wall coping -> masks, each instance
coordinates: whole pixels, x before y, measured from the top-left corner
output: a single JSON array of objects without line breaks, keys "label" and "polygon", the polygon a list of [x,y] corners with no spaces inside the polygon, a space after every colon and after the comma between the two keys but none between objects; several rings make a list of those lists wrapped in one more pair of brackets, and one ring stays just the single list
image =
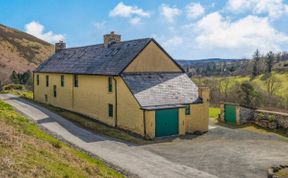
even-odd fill
[{"label": "wall coping", "polygon": [[286,116],[288,116],[288,113],[281,112],[271,111],[261,109],[257,109],[254,111],[258,112],[262,112],[265,113],[274,114]]}]

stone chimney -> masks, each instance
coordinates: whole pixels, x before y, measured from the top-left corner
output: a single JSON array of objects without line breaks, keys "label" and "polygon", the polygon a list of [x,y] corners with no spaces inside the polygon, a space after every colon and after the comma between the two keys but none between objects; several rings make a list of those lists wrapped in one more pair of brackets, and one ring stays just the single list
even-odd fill
[{"label": "stone chimney", "polygon": [[210,98],[210,89],[207,87],[198,87],[198,93],[201,98],[202,98],[204,103],[209,102]]},{"label": "stone chimney", "polygon": [[66,48],[66,43],[65,43],[61,40],[60,39],[58,43],[55,43],[55,53],[56,53],[61,50]]},{"label": "stone chimney", "polygon": [[109,33],[111,34],[105,34],[104,37],[104,45],[105,47],[109,47],[109,45],[115,42],[120,42],[121,40],[121,35],[115,34],[112,30],[112,32]]}]

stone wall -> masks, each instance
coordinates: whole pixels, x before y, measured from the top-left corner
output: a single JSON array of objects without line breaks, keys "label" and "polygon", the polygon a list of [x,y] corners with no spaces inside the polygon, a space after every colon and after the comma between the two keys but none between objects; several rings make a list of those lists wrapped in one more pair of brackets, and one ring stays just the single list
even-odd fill
[{"label": "stone wall", "polygon": [[245,123],[250,122],[254,123],[262,127],[266,128],[275,129],[279,128],[288,129],[288,113],[275,112],[271,111],[256,109],[248,108],[241,106],[240,107],[240,122],[241,124]]},{"label": "stone wall", "polygon": [[274,129],[281,128],[288,129],[288,113],[275,112],[263,110],[255,110],[254,117],[254,122],[258,125],[267,128]]},{"label": "stone wall", "polygon": [[240,108],[240,124],[241,124],[253,121],[254,117],[254,114],[255,110],[250,108],[242,107],[244,106],[239,106]]}]

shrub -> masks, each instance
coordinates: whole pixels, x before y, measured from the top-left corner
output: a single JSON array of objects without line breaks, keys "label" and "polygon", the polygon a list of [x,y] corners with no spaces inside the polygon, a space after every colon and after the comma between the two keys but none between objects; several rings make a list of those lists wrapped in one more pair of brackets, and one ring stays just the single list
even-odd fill
[{"label": "shrub", "polygon": [[265,119],[265,117],[263,113],[258,113],[256,117],[256,121],[260,121],[264,119]]},{"label": "shrub", "polygon": [[62,146],[60,142],[58,141],[54,142],[51,144],[56,148],[60,149]]},{"label": "shrub", "polygon": [[18,84],[8,84],[4,86],[3,85],[3,90],[23,90],[26,88],[22,85]]},{"label": "shrub", "polygon": [[269,115],[268,118],[269,122],[272,122],[276,120],[276,117],[273,115]]}]

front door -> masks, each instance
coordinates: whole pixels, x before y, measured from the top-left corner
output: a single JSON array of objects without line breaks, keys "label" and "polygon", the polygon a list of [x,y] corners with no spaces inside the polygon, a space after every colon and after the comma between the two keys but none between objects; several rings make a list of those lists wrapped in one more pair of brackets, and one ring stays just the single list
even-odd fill
[{"label": "front door", "polygon": [[224,107],[224,116],[225,122],[230,123],[236,123],[236,106],[228,104],[225,104]]}]

